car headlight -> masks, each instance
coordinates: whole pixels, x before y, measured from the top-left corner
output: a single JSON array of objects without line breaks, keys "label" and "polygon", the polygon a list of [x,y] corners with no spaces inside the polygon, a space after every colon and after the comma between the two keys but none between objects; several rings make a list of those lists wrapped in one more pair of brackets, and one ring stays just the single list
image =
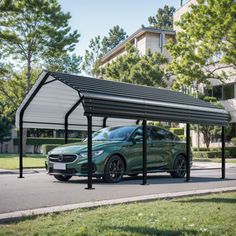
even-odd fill
[{"label": "car headlight", "polygon": [[[105,150],[99,150],[95,151],[92,151],[92,156],[93,158],[96,157],[100,156],[104,151]],[[83,152],[78,155],[82,156],[83,158],[87,158],[88,156],[88,152]]]}]

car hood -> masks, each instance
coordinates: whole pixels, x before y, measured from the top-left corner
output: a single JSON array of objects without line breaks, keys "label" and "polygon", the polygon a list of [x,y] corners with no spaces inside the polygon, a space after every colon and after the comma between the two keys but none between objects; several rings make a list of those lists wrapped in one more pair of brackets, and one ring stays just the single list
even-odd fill
[{"label": "car hood", "polygon": [[[48,154],[78,154],[78,153],[87,151],[87,143],[86,141],[84,142],[76,143],[63,145],[59,147],[57,147],[51,150]],[[103,148],[107,147],[106,146],[123,143],[123,141],[93,141],[92,148],[93,150],[97,150]]]}]

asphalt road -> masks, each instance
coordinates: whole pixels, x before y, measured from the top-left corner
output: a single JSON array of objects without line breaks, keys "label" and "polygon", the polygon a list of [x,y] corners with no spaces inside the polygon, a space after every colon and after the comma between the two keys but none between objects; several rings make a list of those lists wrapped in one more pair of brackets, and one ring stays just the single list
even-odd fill
[{"label": "asphalt road", "polygon": [[[226,179],[221,181],[221,170],[195,170],[191,171],[191,181],[187,183],[182,179],[173,179],[166,173],[148,175],[148,185],[145,186],[141,185],[142,177],[140,176],[134,178],[126,177],[121,183],[113,184],[104,183],[100,180],[94,179],[93,190],[85,190],[86,186],[86,178],[73,177],[69,182],[65,183],[57,181],[51,176],[47,176],[45,172],[35,173],[29,170],[24,179],[18,179],[16,174],[9,172],[2,172],[0,175],[0,214],[2,213],[46,207],[102,200],[106,200],[145,195],[153,194],[179,192],[193,190],[201,190],[236,186],[236,169],[235,165],[226,169]],[[220,166],[218,164],[212,167]],[[207,164],[203,164],[202,167]]]}]

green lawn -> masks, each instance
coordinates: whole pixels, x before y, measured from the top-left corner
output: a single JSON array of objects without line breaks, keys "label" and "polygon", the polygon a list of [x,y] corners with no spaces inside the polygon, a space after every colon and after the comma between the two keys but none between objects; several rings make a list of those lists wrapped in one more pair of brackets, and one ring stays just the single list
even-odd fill
[{"label": "green lawn", "polygon": [[[19,164],[19,157],[16,155],[18,154],[0,154],[0,169],[17,169]],[[43,167],[45,166],[44,162],[45,162],[46,157],[41,155],[27,155],[27,156],[23,158],[23,163],[24,167]]]},{"label": "green lawn", "polygon": [[102,207],[95,209],[82,209],[56,214],[49,214],[45,216],[40,216],[9,224],[2,224],[0,227],[0,235],[92,235],[144,235],[211,235],[218,236],[236,235],[236,193],[218,194],[198,197],[182,198],[171,200],[162,200],[145,203],[139,203],[124,205]]}]

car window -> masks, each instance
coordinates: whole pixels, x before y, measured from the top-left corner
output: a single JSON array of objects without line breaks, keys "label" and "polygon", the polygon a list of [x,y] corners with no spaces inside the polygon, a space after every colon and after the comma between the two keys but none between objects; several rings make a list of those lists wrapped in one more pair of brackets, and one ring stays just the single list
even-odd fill
[{"label": "car window", "polygon": [[[134,133],[132,137],[133,137],[133,138],[137,136],[141,136],[142,138],[143,134],[143,130],[142,127],[139,127]],[[149,127],[147,127],[147,140],[151,140],[151,131]],[[141,138],[140,142],[142,140]]]},{"label": "car window", "polygon": [[152,127],[152,133],[151,131],[152,140],[156,140],[169,141],[174,140],[176,139],[175,135],[170,132],[170,131],[156,127]]}]

